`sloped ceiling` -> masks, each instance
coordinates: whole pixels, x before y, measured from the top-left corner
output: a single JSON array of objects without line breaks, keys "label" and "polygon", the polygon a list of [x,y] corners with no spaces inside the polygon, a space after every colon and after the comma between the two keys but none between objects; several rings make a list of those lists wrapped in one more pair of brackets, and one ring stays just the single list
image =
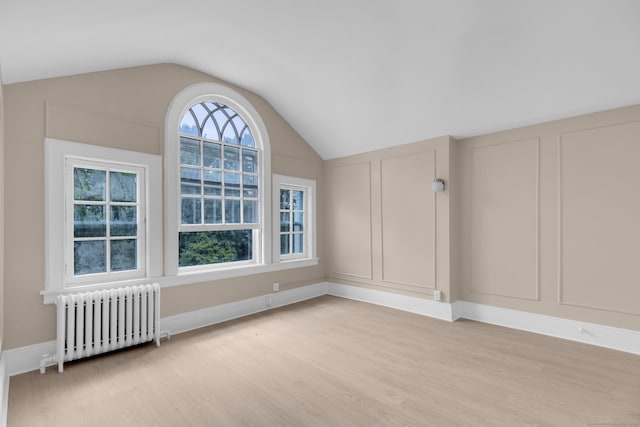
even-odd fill
[{"label": "sloped ceiling", "polygon": [[640,102],[640,0],[227,0],[109,0],[0,0],[0,60],[5,84],[44,78],[155,63],[169,62],[189,66],[251,90],[265,97],[312,146],[325,159],[396,145],[448,134],[458,138]]}]

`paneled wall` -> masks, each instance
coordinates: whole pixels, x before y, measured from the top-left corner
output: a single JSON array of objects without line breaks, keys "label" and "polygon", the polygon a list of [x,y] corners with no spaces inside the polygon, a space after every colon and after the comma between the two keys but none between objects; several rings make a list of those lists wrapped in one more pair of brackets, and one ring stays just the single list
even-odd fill
[{"label": "paneled wall", "polygon": [[462,300],[640,330],[640,277],[637,266],[640,259],[640,106],[633,106],[459,141],[454,165],[460,184],[459,198],[453,205],[459,207],[456,225],[460,230],[457,242],[461,266],[459,296]]},{"label": "paneled wall", "polygon": [[451,142],[449,136],[417,143],[328,161],[324,164],[327,200],[325,211],[327,242],[327,276],[334,281],[417,296],[431,297],[434,290],[442,290],[446,299],[450,296],[449,214],[450,190],[440,193],[432,193],[431,183],[436,176],[449,182],[449,149]]}]

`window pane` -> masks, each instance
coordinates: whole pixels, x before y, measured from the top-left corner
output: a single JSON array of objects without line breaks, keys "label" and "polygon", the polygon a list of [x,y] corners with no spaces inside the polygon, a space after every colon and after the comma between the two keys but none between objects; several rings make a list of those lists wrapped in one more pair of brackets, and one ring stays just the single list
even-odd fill
[{"label": "window pane", "polygon": [[225,196],[232,197],[240,197],[241,193],[240,192],[240,173],[232,173],[224,172],[224,190]]},{"label": "window pane", "polygon": [[280,237],[280,253],[281,255],[285,255],[290,253],[289,240],[290,242],[290,234],[281,234]]},{"label": "window pane", "polygon": [[232,231],[179,232],[179,267],[211,264],[249,260],[253,259],[252,250],[252,246],[253,234],[252,230],[236,230]]},{"label": "window pane", "polygon": [[294,212],[293,215],[293,231],[299,232],[303,231],[304,223],[304,214],[301,212]]},{"label": "window pane", "polygon": [[254,175],[249,175],[243,174],[243,196],[251,198],[258,198],[258,176]]},{"label": "window pane", "polygon": [[192,106],[191,109],[194,113],[197,119],[198,124],[201,125],[205,122],[204,121],[209,113],[208,112],[202,105],[202,104],[199,103]]},{"label": "window pane", "polygon": [[244,224],[258,223],[259,214],[258,213],[258,202],[250,200],[244,200],[243,203]]},{"label": "window pane", "polygon": [[74,200],[91,201],[106,201],[106,171],[86,168],[74,168]]},{"label": "window pane", "polygon": [[128,239],[124,240],[111,240],[111,271],[135,270],[137,267],[137,239]]},{"label": "window pane", "polygon": [[222,112],[222,109],[217,109],[213,114],[213,116],[218,125],[219,130],[220,129],[227,123],[228,119],[226,115]]},{"label": "window pane", "polygon": [[181,194],[194,194],[201,195],[201,169],[187,168],[181,168]]},{"label": "window pane", "polygon": [[236,147],[224,146],[224,169],[227,170],[240,171],[240,149]]},{"label": "window pane", "polygon": [[226,199],[224,203],[225,207],[225,223],[229,224],[232,223],[241,223],[240,204],[240,200],[230,200]]},{"label": "window pane", "polygon": [[229,121],[225,127],[223,131],[223,136],[222,141],[228,143],[239,144],[238,136],[237,136],[235,131],[230,121]]},{"label": "window pane", "polygon": [[203,139],[204,138],[218,140],[220,140],[218,132],[212,119],[208,118],[205,122],[202,132]]},{"label": "window pane", "polygon": [[221,173],[217,171],[211,171],[205,170],[203,178],[204,178],[204,194],[206,195],[221,196],[222,194]]},{"label": "window pane", "polygon": [[246,124],[242,118],[236,113],[235,117],[233,117],[232,121],[235,126],[235,130],[239,136],[243,129],[245,128]]},{"label": "window pane", "polygon": [[204,148],[203,146],[204,154],[204,166],[206,167],[220,169],[222,168],[221,151],[221,145],[216,143],[204,142]]},{"label": "window pane", "polygon": [[137,206],[110,206],[110,236],[137,236]]},{"label": "window pane", "polygon": [[280,231],[283,232],[287,232],[291,231],[290,228],[290,212],[281,212],[280,215]]},{"label": "window pane", "polygon": [[179,127],[179,132],[185,134],[191,135],[198,136],[198,129],[191,113],[188,111],[183,115],[181,123]]},{"label": "window pane", "polygon": [[303,253],[304,251],[303,238],[303,234],[298,233],[294,233],[293,236],[293,248],[292,253]]},{"label": "window pane", "polygon": [[99,241],[84,241],[74,242],[74,275],[81,275],[106,272],[106,241],[103,240]]},{"label": "window pane", "polygon": [[246,128],[242,135],[241,144],[242,145],[248,147],[255,147],[255,144],[251,133],[249,129],[247,128]]},{"label": "window pane", "polygon": [[201,198],[182,198],[181,203],[181,224],[201,224]]},{"label": "window pane", "polygon": [[257,153],[256,151],[244,149],[243,152],[243,172],[253,173],[257,173],[258,169],[257,157]]},{"label": "window pane", "polygon": [[222,223],[222,200],[218,199],[204,199],[204,220],[206,224],[218,224]]},{"label": "window pane", "polygon": [[280,209],[281,209],[285,210],[290,208],[290,192],[289,190],[281,189],[280,192]]},{"label": "window pane", "polygon": [[293,205],[292,209],[295,210],[303,210],[304,208],[304,192],[302,191],[292,191]]},{"label": "window pane", "polygon": [[74,237],[106,237],[106,230],[105,205],[74,205]]},{"label": "window pane", "polygon": [[200,159],[200,146],[199,141],[195,140],[189,138],[181,137],[180,150],[180,160],[181,164],[194,165],[198,166],[201,164]]},{"label": "window pane", "polygon": [[137,176],[135,173],[115,172],[110,172],[110,197],[112,202],[137,202]]}]

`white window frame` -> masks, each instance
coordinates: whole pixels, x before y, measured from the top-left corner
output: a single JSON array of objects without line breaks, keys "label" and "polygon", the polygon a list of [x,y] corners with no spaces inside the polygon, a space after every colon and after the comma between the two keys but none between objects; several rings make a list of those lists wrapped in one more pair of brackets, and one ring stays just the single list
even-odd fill
[{"label": "white window frame", "polygon": [[[44,144],[45,154],[44,176],[45,180],[45,289],[41,292],[45,303],[53,303],[57,295],[80,289],[88,291],[148,282],[150,278],[162,277],[162,189],[160,184],[162,179],[162,161],[160,156],[156,155],[59,140],[55,139],[45,138]],[[65,233],[66,227],[73,226],[73,219],[65,224],[65,191],[65,185],[69,185],[65,180],[66,159],[77,158],[91,161],[111,163],[144,168],[146,180],[145,185],[146,223],[142,224],[146,234],[144,261],[146,267],[144,276],[136,278],[109,278],[103,277],[82,283],[70,283],[65,276],[65,265],[68,241]]]},{"label": "white window frame", "polygon": [[[210,280],[240,275],[243,269],[271,264],[271,214],[270,205],[271,199],[270,145],[267,130],[257,111],[244,96],[232,89],[217,83],[206,82],[192,85],[181,91],[173,100],[168,110],[165,125],[165,237],[165,256],[164,267],[165,277],[195,275],[192,280]],[[180,138],[178,130],[184,113],[195,103],[210,101],[227,105],[238,113],[245,121],[251,130],[256,147],[259,152],[259,212],[260,224],[258,233],[254,232],[254,239],[259,238],[256,246],[258,250],[252,261],[242,261],[198,266],[178,267],[178,231],[194,228],[182,226],[180,218]],[[251,226],[242,226],[239,228],[254,228]]]},{"label": "white window frame", "polygon": [[[146,171],[144,167],[104,161],[89,160],[84,158],[67,156],[65,160],[65,240],[65,282],[67,287],[79,286],[101,282],[111,282],[139,278],[146,276],[146,221]],[[135,173],[137,177],[137,201],[135,205],[137,209],[136,257],[137,263],[137,268],[133,270],[99,273],[80,275],[75,275],[73,262],[75,261],[74,246],[75,237],[73,232],[74,226],[74,171],[75,167],[99,170],[122,172]],[[110,223],[109,213],[110,199],[108,189],[104,203],[105,207],[106,223]],[[106,265],[110,265],[109,245],[106,245]],[[112,239],[108,232],[105,237],[106,241],[120,240],[118,238]]]},{"label": "white window frame", "polygon": [[[273,251],[275,263],[284,263],[293,262],[301,260],[314,260],[317,256],[316,231],[316,181],[297,177],[273,174],[273,192],[274,196],[272,201],[273,213]],[[280,189],[297,190],[303,190],[305,195],[303,239],[304,251],[300,254],[294,254],[280,255]]]}]

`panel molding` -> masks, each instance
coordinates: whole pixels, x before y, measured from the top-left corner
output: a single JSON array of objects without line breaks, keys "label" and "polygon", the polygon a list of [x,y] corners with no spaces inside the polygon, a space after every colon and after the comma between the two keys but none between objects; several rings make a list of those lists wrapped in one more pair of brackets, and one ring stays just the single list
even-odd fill
[{"label": "panel molding", "polygon": [[[77,127],[69,126],[70,122],[84,123],[89,122],[101,129],[109,129],[112,135],[110,139],[112,145],[106,144],[112,148],[117,148],[135,151],[142,151],[157,154],[161,153],[161,129],[156,125],[134,118],[82,106],[62,103],[55,101],[45,101],[45,115],[44,119],[45,137],[64,140],[68,140],[97,145],[105,145],[105,141],[98,138],[93,134],[89,134]],[[118,142],[115,146],[111,140],[115,138]],[[141,143],[145,144],[146,150],[142,150]],[[64,126],[59,126],[57,122],[63,122]]]},{"label": "panel molding", "polygon": [[382,274],[381,278],[381,282],[387,284],[395,284],[429,290],[437,290],[437,200],[436,193],[430,192],[433,199],[433,209],[432,213],[434,218],[433,225],[433,272],[430,283],[425,286],[417,284],[404,282],[395,280],[386,279],[384,258],[385,256],[384,233],[384,205],[382,201],[384,197],[382,185],[383,175],[383,161],[396,159],[409,158],[419,154],[428,153],[432,153],[433,161],[432,165],[434,173],[432,180],[437,176],[437,152],[435,148],[430,150],[422,150],[418,152],[385,157],[381,159],[379,163],[380,171],[380,217],[382,218],[380,230],[380,236],[382,260],[381,265]]},{"label": "panel molding", "polygon": [[[541,174],[540,155],[541,138],[539,137],[514,140],[488,144],[484,144],[470,148],[469,164],[469,174],[468,211],[467,225],[468,227],[467,258],[468,291],[471,293],[502,297],[506,298],[533,301],[540,301],[541,276],[540,271],[541,246],[540,243],[541,228],[540,224],[541,220],[540,215],[540,190]],[[471,260],[473,252],[473,228],[472,224],[473,212],[473,202],[474,186],[473,179],[475,167],[473,159],[474,153],[480,150],[502,146],[530,142],[536,143],[535,210],[535,224],[536,228],[535,233],[535,278],[534,282],[535,288],[533,297],[516,296],[494,292],[481,291],[473,288],[473,273]]]},{"label": "panel molding", "polygon": [[372,170],[371,161],[357,161],[357,162],[334,165],[327,168],[330,169],[341,169],[355,166],[366,165],[368,177],[368,207],[369,235],[368,242],[369,258],[368,275],[365,276],[351,273],[342,272],[336,269],[334,273],[342,276],[367,280],[373,280],[374,257],[373,250],[373,229],[372,206]]},{"label": "panel molding", "polygon": [[556,279],[557,291],[557,304],[565,306],[596,310],[629,315],[640,315],[640,311],[632,311],[622,310],[601,306],[594,304],[584,304],[565,301],[563,292],[564,282],[563,278],[564,272],[564,266],[563,251],[564,247],[563,236],[564,213],[563,208],[564,199],[563,182],[563,162],[565,155],[563,148],[563,137],[593,131],[600,130],[628,125],[640,124],[640,121],[630,121],[586,128],[570,132],[563,132],[558,135],[556,152],[557,168],[556,192],[557,196],[557,216],[556,220],[557,232],[556,241],[557,254],[556,258],[557,264],[557,275]]}]

